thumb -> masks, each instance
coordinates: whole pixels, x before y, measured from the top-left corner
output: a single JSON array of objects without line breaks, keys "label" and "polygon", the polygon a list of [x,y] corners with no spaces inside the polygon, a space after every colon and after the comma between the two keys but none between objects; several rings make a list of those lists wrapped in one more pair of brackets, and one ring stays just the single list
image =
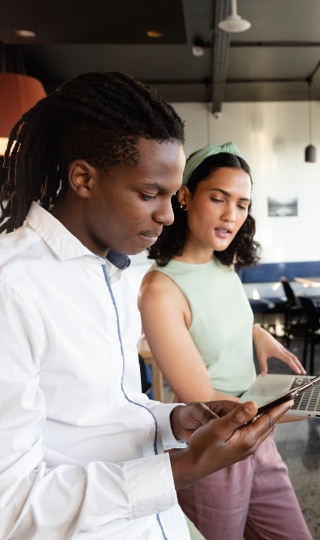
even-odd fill
[{"label": "thumb", "polygon": [[249,401],[238,405],[229,413],[221,419],[224,420],[225,426],[228,431],[232,433],[240,427],[247,424],[251,420],[256,416],[258,408],[256,403],[253,401]]}]

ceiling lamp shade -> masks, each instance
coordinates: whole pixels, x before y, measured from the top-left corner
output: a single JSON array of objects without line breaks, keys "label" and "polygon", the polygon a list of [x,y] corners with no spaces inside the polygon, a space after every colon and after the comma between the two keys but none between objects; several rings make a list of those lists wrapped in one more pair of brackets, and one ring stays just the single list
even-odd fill
[{"label": "ceiling lamp shade", "polygon": [[305,149],[305,162],[315,163],[316,161],[316,147],[311,144],[309,144]]},{"label": "ceiling lamp shade", "polygon": [[231,0],[231,14],[227,18],[223,20],[218,24],[219,28],[227,32],[235,33],[238,32],[242,32],[249,29],[251,27],[251,23],[246,20],[241,18],[237,13],[237,0]]},{"label": "ceiling lamp shade", "polygon": [[312,138],[312,121],[311,100],[311,88],[312,80],[311,78],[306,82],[308,82],[309,94],[308,104],[309,116],[309,139],[310,143],[309,144],[305,149],[305,162],[311,163],[315,163],[316,161],[316,150],[315,146],[311,144]]},{"label": "ceiling lamp shade", "polygon": [[11,129],[24,113],[34,106],[38,101],[47,95],[41,82],[34,78],[23,74],[9,73],[0,73],[0,155],[4,155]]}]

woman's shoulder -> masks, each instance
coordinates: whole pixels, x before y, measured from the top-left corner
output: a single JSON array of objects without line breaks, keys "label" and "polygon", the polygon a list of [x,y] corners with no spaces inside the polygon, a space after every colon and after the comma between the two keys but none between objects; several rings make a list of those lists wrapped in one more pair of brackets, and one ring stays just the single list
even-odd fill
[{"label": "woman's shoulder", "polygon": [[141,287],[145,290],[152,290],[156,291],[159,287],[163,287],[169,286],[172,281],[161,269],[163,267],[160,267],[155,264],[150,267],[150,268],[144,276],[142,280]]},{"label": "woman's shoulder", "polygon": [[169,302],[171,303],[173,299],[177,299],[181,294],[181,293],[176,284],[171,278],[161,271],[159,271],[159,267],[151,267],[147,273],[144,276],[141,283],[139,295],[139,303],[150,301],[156,304]]}]

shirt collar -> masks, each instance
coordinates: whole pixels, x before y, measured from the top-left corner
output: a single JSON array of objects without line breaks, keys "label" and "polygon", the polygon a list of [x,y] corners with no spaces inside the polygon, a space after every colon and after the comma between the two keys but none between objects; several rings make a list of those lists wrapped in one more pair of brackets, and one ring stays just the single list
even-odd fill
[{"label": "shirt collar", "polygon": [[131,262],[128,256],[124,254],[111,249],[110,248],[107,255],[107,259],[118,268],[122,270],[126,269],[130,266]]},{"label": "shirt collar", "polygon": [[[43,208],[38,203],[33,202],[26,218],[26,225],[38,233],[59,259],[66,260],[85,256],[98,257],[93,253],[86,247],[58,220],[49,212]],[[107,255],[107,259],[115,266],[121,270],[127,269],[130,264],[130,260],[128,256],[114,250],[110,249]]]}]

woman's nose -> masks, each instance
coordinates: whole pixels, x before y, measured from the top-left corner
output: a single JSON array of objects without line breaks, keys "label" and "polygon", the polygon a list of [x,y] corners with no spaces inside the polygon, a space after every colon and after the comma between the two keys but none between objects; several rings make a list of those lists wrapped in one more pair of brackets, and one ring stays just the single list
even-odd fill
[{"label": "woman's nose", "polygon": [[232,205],[230,205],[226,210],[223,217],[225,221],[230,222],[234,222],[236,219],[236,208]]}]

